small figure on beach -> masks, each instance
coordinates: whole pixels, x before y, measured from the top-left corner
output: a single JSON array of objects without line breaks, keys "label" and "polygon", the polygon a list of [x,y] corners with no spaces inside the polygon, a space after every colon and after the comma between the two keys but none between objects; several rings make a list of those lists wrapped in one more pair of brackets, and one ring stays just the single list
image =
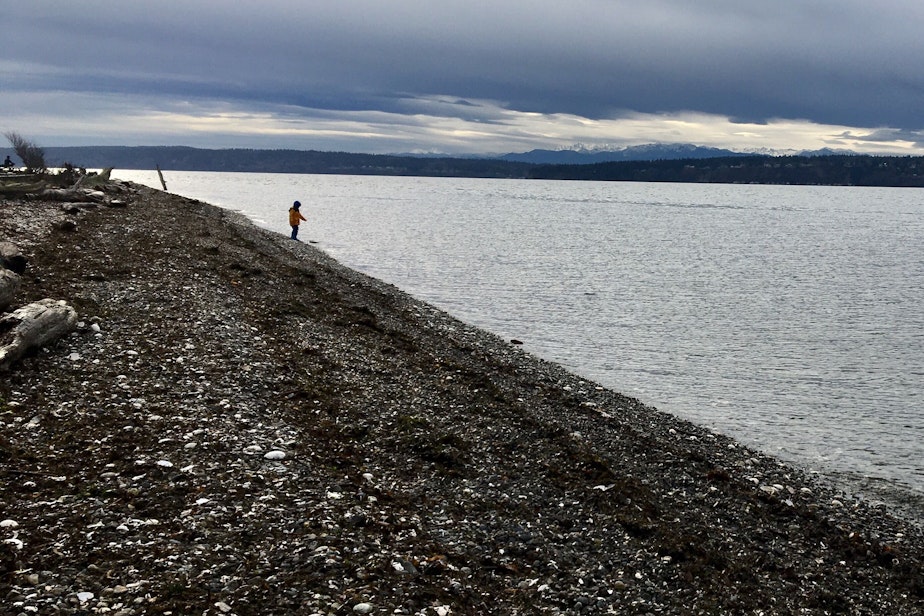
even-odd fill
[{"label": "small figure on beach", "polygon": [[14,166],[14,164],[9,155],[7,155],[4,161],[2,166],[7,169],[15,167]]},{"label": "small figure on beach", "polygon": [[289,223],[292,228],[291,239],[298,240],[297,236],[299,228],[300,221],[305,221],[306,219],[299,211],[301,205],[299,201],[296,200],[293,205],[289,210]]}]

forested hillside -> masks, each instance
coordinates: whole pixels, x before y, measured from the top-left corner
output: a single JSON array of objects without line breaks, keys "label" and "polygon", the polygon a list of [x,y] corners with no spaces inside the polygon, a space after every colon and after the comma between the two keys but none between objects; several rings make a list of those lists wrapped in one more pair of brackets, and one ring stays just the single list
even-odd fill
[{"label": "forested hillside", "polygon": [[[483,158],[429,157],[290,150],[224,149],[202,149],[186,147],[107,147],[51,147],[45,149],[49,166],[60,166],[66,163],[85,168],[153,169],[203,171],[459,177],[616,181],[883,186],[924,187],[924,157],[894,157],[859,155],[805,156],[760,156],[748,155],[690,159],[606,162],[593,164],[539,164]],[[8,153],[0,148],[0,156]]]},{"label": "forested hillside", "polygon": [[586,165],[544,165],[531,170],[529,177],[539,179],[671,182],[784,184],[815,185],[896,186],[918,187],[924,186],[924,157],[839,156],[731,157],[691,160],[617,162]]}]

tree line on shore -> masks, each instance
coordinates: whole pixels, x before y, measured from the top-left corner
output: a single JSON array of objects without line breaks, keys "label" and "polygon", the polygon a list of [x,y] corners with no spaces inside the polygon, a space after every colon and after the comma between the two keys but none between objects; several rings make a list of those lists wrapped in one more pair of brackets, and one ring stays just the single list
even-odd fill
[{"label": "tree line on shore", "polygon": [[769,156],[747,155],[692,159],[604,162],[591,164],[540,164],[509,161],[493,158],[430,157],[315,151],[311,150],[209,149],[175,146],[89,146],[85,147],[53,147],[43,148],[50,167],[77,166],[85,168],[161,169],[197,171],[372,175],[616,181],[876,186],[924,187],[924,157],[910,157],[859,155],[796,156]]},{"label": "tree line on shore", "polygon": [[533,170],[529,177],[540,179],[709,183],[820,185],[917,187],[924,186],[924,157],[892,157],[861,155],[832,155],[828,156],[745,156],[687,160],[636,161],[585,165],[543,165]]}]

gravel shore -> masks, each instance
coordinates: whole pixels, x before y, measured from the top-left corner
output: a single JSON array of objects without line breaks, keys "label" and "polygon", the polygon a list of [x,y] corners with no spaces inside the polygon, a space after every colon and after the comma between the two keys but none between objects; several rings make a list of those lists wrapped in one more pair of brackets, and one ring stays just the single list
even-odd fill
[{"label": "gravel shore", "polygon": [[30,199],[0,200],[0,238],[15,242],[29,259],[15,305],[47,298],[67,301],[79,314],[78,331],[21,360],[0,379],[0,614],[423,614],[824,614],[917,615],[924,613],[924,539],[919,529],[877,507],[849,498],[791,466],[570,374],[378,281],[344,267],[312,247],[260,229],[233,212],[146,188],[114,182],[106,186],[108,205],[61,203]]}]

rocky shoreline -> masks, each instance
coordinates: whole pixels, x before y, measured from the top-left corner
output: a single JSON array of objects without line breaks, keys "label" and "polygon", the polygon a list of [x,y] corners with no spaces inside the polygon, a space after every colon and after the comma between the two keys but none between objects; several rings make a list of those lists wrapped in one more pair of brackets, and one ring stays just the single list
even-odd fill
[{"label": "rocky shoreline", "polygon": [[0,376],[0,613],[9,614],[606,614],[924,614],[924,540],[920,531],[885,510],[845,496],[777,460],[588,382],[380,282],[343,267],[314,248],[259,229],[231,211],[141,187],[110,181],[102,203],[62,203],[33,198],[0,199],[0,237],[17,245],[29,261],[17,292],[17,305],[49,298],[66,301],[79,315],[75,332],[21,359]]}]

